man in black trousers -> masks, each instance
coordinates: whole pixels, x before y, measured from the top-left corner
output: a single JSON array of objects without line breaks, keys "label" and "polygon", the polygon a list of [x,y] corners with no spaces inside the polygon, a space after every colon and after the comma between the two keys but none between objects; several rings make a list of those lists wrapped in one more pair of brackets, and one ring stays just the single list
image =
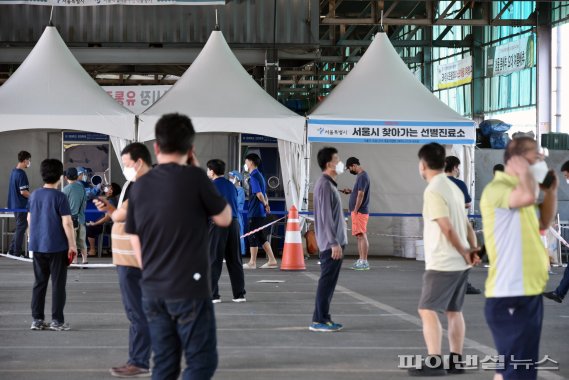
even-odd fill
[{"label": "man in black trousers", "polygon": [[225,199],[231,208],[232,212],[232,221],[229,227],[222,227],[218,226],[214,223],[210,223],[209,233],[211,270],[212,282],[212,303],[221,303],[221,298],[219,292],[218,282],[221,275],[223,263],[223,259],[225,259],[230,279],[233,295],[233,302],[246,302],[244,276],[242,261],[240,251],[239,222],[237,195],[237,189],[231,182],[224,177],[225,169],[226,165],[221,159],[214,159],[207,162],[207,175],[213,182],[218,191]]}]

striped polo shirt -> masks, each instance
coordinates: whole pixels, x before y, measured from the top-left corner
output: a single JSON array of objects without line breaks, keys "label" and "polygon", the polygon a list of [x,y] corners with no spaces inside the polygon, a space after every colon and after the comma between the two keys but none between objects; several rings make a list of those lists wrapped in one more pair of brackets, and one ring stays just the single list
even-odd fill
[{"label": "striped polo shirt", "polygon": [[484,189],[480,203],[483,222],[483,230],[486,248],[490,264],[485,293],[486,297],[493,298],[540,295],[544,290],[548,279],[548,255],[539,233],[539,222],[537,216],[538,209],[535,205],[514,209],[509,209],[509,197],[511,193],[519,183],[519,179],[503,172],[496,172],[496,176]]}]

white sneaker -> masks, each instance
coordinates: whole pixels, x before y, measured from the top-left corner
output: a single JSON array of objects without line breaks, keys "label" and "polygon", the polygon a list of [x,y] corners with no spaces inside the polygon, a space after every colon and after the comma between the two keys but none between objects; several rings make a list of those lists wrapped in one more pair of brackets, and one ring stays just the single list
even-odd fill
[{"label": "white sneaker", "polygon": [[232,299],[233,302],[239,303],[246,302],[246,298],[244,297],[240,297],[242,298]]},{"label": "white sneaker", "polygon": [[212,302],[214,304],[220,303],[222,302],[221,298],[216,298],[218,299],[213,299]]}]

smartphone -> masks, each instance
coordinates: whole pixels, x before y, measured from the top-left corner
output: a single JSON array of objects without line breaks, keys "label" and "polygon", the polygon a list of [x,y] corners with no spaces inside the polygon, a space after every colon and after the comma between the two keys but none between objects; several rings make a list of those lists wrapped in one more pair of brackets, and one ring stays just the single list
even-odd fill
[{"label": "smartphone", "polygon": [[549,170],[541,185],[545,188],[549,188],[552,184],[555,178],[554,172],[553,170]]}]

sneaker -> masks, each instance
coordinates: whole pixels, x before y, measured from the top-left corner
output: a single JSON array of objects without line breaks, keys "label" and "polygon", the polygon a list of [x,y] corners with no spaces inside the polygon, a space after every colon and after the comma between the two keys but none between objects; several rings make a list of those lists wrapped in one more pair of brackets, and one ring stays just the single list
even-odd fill
[{"label": "sneaker", "polygon": [[544,297],[554,301],[558,303],[562,303],[563,299],[564,298],[560,296],[554,291],[550,292],[544,292],[543,295]]},{"label": "sneaker", "polygon": [[309,330],[311,331],[320,332],[337,332],[343,329],[343,325],[332,322],[320,323],[313,322],[311,326],[309,326]]},{"label": "sneaker", "polygon": [[352,267],[353,270],[362,271],[371,269],[367,261],[362,261],[360,260],[356,265]]},{"label": "sneaker", "polygon": [[239,303],[246,302],[246,298],[244,297],[238,297],[240,298],[235,298],[231,300],[234,302]]},{"label": "sneaker", "polygon": [[467,283],[466,294],[474,295],[479,294],[483,293],[482,292],[480,289],[476,288],[469,283]]},{"label": "sneaker", "polygon": [[49,326],[43,321],[45,320],[38,319],[34,319],[31,325],[30,329],[33,330],[42,330],[47,329],[45,328]]},{"label": "sneaker", "polygon": [[151,370],[135,366],[136,365],[127,364],[120,367],[114,367],[110,369],[111,376],[122,378],[136,378],[151,377]]},{"label": "sneaker", "polygon": [[214,298],[213,300],[212,298],[212,303],[215,304],[220,303],[222,302],[221,298]]},{"label": "sneaker", "polygon": [[66,323],[62,323],[58,321],[54,320],[54,322],[53,320],[49,326],[49,329],[55,331],[66,331],[70,330],[70,326]]},{"label": "sneaker", "polygon": [[349,268],[351,269],[355,269],[361,265],[361,261],[359,258],[358,260],[354,262],[354,264]]},{"label": "sneaker", "polygon": [[419,369],[414,368],[408,369],[408,375],[411,377],[432,377],[445,376],[447,375],[447,371],[445,369],[441,368],[432,368],[424,366]]}]

